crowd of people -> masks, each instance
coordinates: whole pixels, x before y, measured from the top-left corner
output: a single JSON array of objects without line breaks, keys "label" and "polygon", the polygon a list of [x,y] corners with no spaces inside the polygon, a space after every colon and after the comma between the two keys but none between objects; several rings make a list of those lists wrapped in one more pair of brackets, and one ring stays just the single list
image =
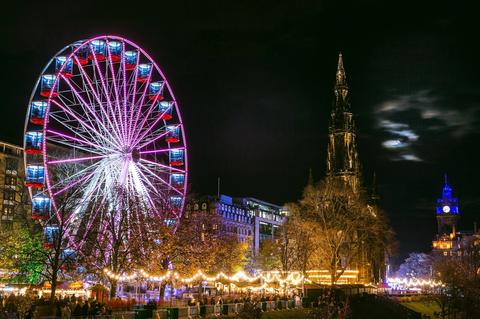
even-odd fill
[{"label": "crowd of people", "polygon": [[[80,297],[73,296],[58,298],[54,299],[53,306],[50,300],[41,298],[37,295],[18,295],[11,294],[7,295],[0,295],[0,319],[26,319],[54,317],[64,319],[90,319],[106,317],[112,314],[112,311],[130,311],[134,310],[136,304],[135,300],[123,300],[118,298],[111,300],[107,303],[101,303],[94,299],[87,299]],[[297,304],[302,302],[299,296],[284,296],[279,294],[261,295],[263,296],[251,294],[247,295],[211,296],[204,296],[197,298],[190,296],[186,300],[186,306],[197,307],[199,314],[201,306],[214,306],[221,310],[223,305],[232,304],[245,304],[252,305],[256,308],[261,308],[261,303],[268,302],[276,302],[290,300],[294,300]],[[167,305],[155,300],[149,300],[142,308],[149,311],[149,318],[152,312]]]},{"label": "crowd of people", "polygon": [[[41,317],[49,317],[54,316],[61,319],[80,318],[89,319],[101,316],[110,316],[112,311],[107,304],[101,303],[94,299],[85,299],[73,296],[61,298],[56,298],[52,308],[50,301],[36,296],[26,296],[10,294],[6,296],[0,296],[0,319],[29,319]],[[53,314],[51,309],[53,309]]]},{"label": "crowd of people", "polygon": [[220,305],[227,304],[248,303],[246,302],[253,303],[264,302],[286,300],[295,300],[296,302],[300,302],[300,298],[298,295],[294,295],[286,296],[278,294],[256,295],[248,294],[250,295],[246,295],[226,296],[227,297],[219,296],[215,296],[209,297],[205,296],[201,298],[197,299],[190,297],[187,303],[188,306],[203,305]]}]

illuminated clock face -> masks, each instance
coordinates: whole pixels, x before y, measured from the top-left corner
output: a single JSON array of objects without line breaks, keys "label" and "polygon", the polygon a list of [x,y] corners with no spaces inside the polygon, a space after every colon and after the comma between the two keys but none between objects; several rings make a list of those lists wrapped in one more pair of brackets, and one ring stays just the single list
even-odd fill
[{"label": "illuminated clock face", "polygon": [[447,206],[443,206],[443,212],[445,213],[449,213],[450,211],[450,207],[446,205]]}]

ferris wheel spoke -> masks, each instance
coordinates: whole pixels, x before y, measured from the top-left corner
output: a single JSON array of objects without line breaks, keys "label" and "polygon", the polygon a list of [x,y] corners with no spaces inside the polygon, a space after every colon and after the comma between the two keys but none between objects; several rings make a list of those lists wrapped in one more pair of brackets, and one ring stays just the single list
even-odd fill
[{"label": "ferris wheel spoke", "polygon": [[136,194],[138,194],[139,198],[143,200],[147,200],[151,206],[153,203],[151,196],[150,198],[150,194],[146,189],[145,184],[141,179],[139,172],[140,173],[136,166],[132,164],[130,170],[129,168],[129,173],[132,177],[128,179],[131,183]]},{"label": "ferris wheel spoke", "polygon": [[[133,145],[136,145],[146,137],[155,127],[162,119],[164,115],[168,112],[168,109],[164,111],[159,115],[157,116],[153,123],[154,124],[149,125],[147,129],[142,133],[141,130],[146,123],[147,118],[146,116],[142,122],[142,124],[140,127],[136,138],[134,141]],[[143,134],[139,137],[137,136],[141,134]],[[141,148],[143,147],[138,147]]]},{"label": "ferris wheel spoke", "polygon": [[122,113],[121,101],[119,93],[119,88],[117,82],[120,77],[121,69],[120,67],[118,73],[116,75],[111,55],[112,57],[109,43],[107,42],[107,49],[109,58],[108,58],[110,69],[113,85],[113,87],[115,95],[115,103],[117,110],[115,113],[118,114],[119,119],[119,123],[122,130],[122,136],[126,136],[126,130],[122,117]]},{"label": "ferris wheel spoke", "polygon": [[144,165],[140,164],[141,167],[152,176],[157,180],[161,182],[161,183],[179,194],[183,196],[183,192],[177,189],[167,182],[162,178],[152,171],[147,167]]},{"label": "ferris wheel spoke", "polygon": [[158,197],[159,198],[163,197],[162,195],[158,190],[150,181],[143,172],[139,169],[137,171],[141,178],[144,183],[145,184],[149,186],[153,193],[155,193]]},{"label": "ferris wheel spoke", "polygon": [[54,184],[49,186],[50,190],[58,189],[58,188],[62,187],[71,181],[78,177],[80,178],[91,171],[95,172],[101,162],[102,161],[99,161],[76,172],[70,175],[66,176],[60,176],[61,180]]},{"label": "ferris wheel spoke", "polygon": [[[143,91],[140,99],[138,105],[137,111],[132,113],[136,113],[135,119],[131,128],[129,132],[128,137],[129,143],[131,143],[133,136],[131,136],[135,133],[135,129],[141,113],[142,113],[142,107],[144,104],[145,95],[147,91],[150,82],[152,71],[151,69],[150,71],[147,80],[144,85]],[[133,100],[132,105],[135,105],[135,100]],[[151,104],[154,105],[154,99]]]},{"label": "ferris wheel spoke", "polygon": [[[97,58],[95,54],[93,54],[93,58],[94,64],[98,72],[100,79],[101,86],[103,89],[104,96],[106,97],[107,105],[109,108],[112,115],[116,131],[117,134],[116,134],[119,139],[120,142],[121,140],[125,146],[126,142],[123,137],[123,139],[122,140],[121,130],[117,121],[117,117],[115,115],[116,113],[112,105],[111,99],[110,97],[110,93],[106,85],[106,83],[105,79],[102,74],[102,70],[100,68]],[[107,113],[107,118],[110,122],[110,118],[108,115],[108,111]],[[109,69],[107,68],[108,64],[105,63],[105,69]],[[93,52],[93,48],[90,48],[92,52]],[[114,80],[114,76],[112,80],[115,84]],[[107,70],[104,71],[108,74]],[[109,60],[111,59],[106,59]]]},{"label": "ferris wheel spoke", "polygon": [[110,155],[102,155],[100,156],[95,156],[76,158],[72,158],[60,160],[47,161],[47,164],[60,164],[76,162],[86,161],[98,159],[102,159]]},{"label": "ferris wheel spoke", "polygon": [[[88,100],[88,105],[94,106],[95,104],[93,96],[92,98],[92,94],[87,88],[87,83],[82,73],[80,73],[79,76],[81,78],[82,84],[80,85],[75,82],[76,81],[71,81],[71,83],[75,85],[78,89],[78,93],[84,93],[86,96]],[[84,116],[86,121],[87,121],[92,124],[91,125],[96,127],[99,126],[98,121],[94,118],[92,118],[90,109],[85,106],[80,100],[77,95],[73,94],[73,97],[76,101],[77,99],[76,104],[80,106],[83,112],[82,112]],[[98,127],[99,130],[102,130],[102,127]]]},{"label": "ferris wheel spoke", "polygon": [[[142,132],[142,130],[145,126],[152,113],[155,108],[156,105],[155,100],[156,102],[156,97],[160,94],[160,90],[156,95],[146,113],[147,114],[142,114],[143,120],[142,118],[141,124],[137,126],[138,116],[134,126],[135,131],[133,134],[132,140],[134,145],[140,140],[139,136]],[[168,111],[168,109],[167,109],[156,118],[153,125],[151,126],[155,126],[162,118]],[[147,131],[148,131],[152,128],[148,128]]]},{"label": "ferris wheel spoke", "polygon": [[144,142],[144,143],[139,146],[137,146],[138,144],[139,143],[145,138],[147,134],[144,134],[141,139],[140,138],[136,144],[134,144],[138,149],[142,149],[154,142],[167,135],[168,134],[168,130],[159,129],[161,130],[159,131],[163,131],[162,133],[158,134],[149,140],[145,141]]},{"label": "ferris wheel spoke", "polygon": [[[103,110],[102,103],[99,99],[96,93],[96,89],[94,88],[90,79],[87,75],[84,69],[78,61],[78,57],[75,57],[78,65],[79,65],[80,75],[82,79],[83,86],[79,87],[76,82],[69,79],[62,75],[61,76],[65,81],[70,88],[72,93],[75,98],[79,100],[78,104],[80,105],[86,114],[91,114],[95,117],[95,121],[100,122],[98,117],[95,116],[96,112],[90,106],[94,107],[95,103],[91,100],[90,94],[94,95],[100,110]],[[82,92],[86,94],[89,100],[87,103],[82,96]],[[103,120],[101,123],[103,126],[107,124]]]},{"label": "ferris wheel spoke", "polygon": [[[126,128],[126,133],[128,133],[128,127],[127,120],[128,122],[127,109],[128,100],[127,95],[127,74],[125,58],[125,54],[123,54],[121,58],[121,65],[123,77],[123,111],[124,119],[123,117],[124,124],[125,130]],[[125,41],[122,41],[122,52],[126,52],[125,45]],[[137,61],[138,63],[138,59],[137,57]]]},{"label": "ferris wheel spoke", "polygon": [[181,173],[185,173],[185,170],[182,170],[174,167],[168,166],[142,158],[140,158],[140,162],[142,162],[146,164],[148,164],[159,167],[165,171],[173,171]]},{"label": "ferris wheel spoke", "polygon": [[[97,220],[99,213],[101,214],[102,209],[107,199],[104,195],[100,200],[95,202],[92,204],[89,202],[90,207],[86,217],[87,217],[88,221],[85,230],[83,238],[80,241],[80,246],[83,246],[89,235],[91,235],[92,229]],[[91,183],[94,187],[93,190],[90,190],[84,194],[84,199],[87,203],[87,198],[99,198],[93,194],[98,193],[102,184],[97,180],[95,185],[93,180],[88,186],[89,189],[91,189]]]},{"label": "ferris wheel spoke", "polygon": [[106,138],[104,134],[102,134],[99,132],[93,127],[87,123],[82,119],[70,110],[69,108],[62,105],[55,100],[52,99],[51,102],[78,121],[78,123],[84,127],[85,129],[89,129],[96,134],[97,134],[97,138],[100,138],[104,140],[109,144],[113,146],[117,146],[114,144]]},{"label": "ferris wheel spoke", "polygon": [[75,192],[80,193],[79,199],[76,206],[71,210],[72,212],[69,217],[69,220],[72,224],[77,226],[76,228],[72,227],[72,233],[77,236],[78,227],[81,222],[79,216],[84,213],[86,207],[90,205],[91,199],[96,197],[91,196],[92,192],[90,186],[94,186],[98,188],[101,184],[94,185],[95,178],[93,178],[87,185],[86,187],[77,188]]},{"label": "ferris wheel spoke", "polygon": [[149,154],[162,153],[172,151],[179,150],[183,150],[186,148],[184,147],[181,147],[177,148],[169,148],[153,150],[143,151],[138,152],[141,154]]},{"label": "ferris wheel spoke", "polygon": [[[128,91],[128,94],[132,96],[132,100],[130,104],[132,108],[132,110],[129,117],[127,129],[127,136],[130,136],[130,132],[132,127],[132,123],[135,111],[135,100],[137,92],[138,74],[138,67],[140,59],[140,51],[137,55],[137,59],[136,63],[137,67],[134,72],[133,77],[132,75],[131,80],[133,80],[133,84],[127,86],[131,87],[133,92]],[[128,95],[127,98],[126,104],[128,105]],[[128,82],[131,83],[131,81]]]},{"label": "ferris wheel spoke", "polygon": [[46,139],[54,144],[61,144],[64,146],[72,147],[75,149],[80,150],[91,153],[100,155],[103,154],[99,152],[94,150],[76,145],[72,146],[72,144],[63,140],[59,140],[51,137],[47,137]]},{"label": "ferris wheel spoke", "polygon": [[[54,131],[48,128],[46,132],[54,135],[63,139],[63,140],[56,139],[52,136],[46,136],[46,139],[53,142],[57,142],[67,146],[80,149],[88,152],[96,154],[103,155],[102,151],[105,152],[112,153],[116,152],[112,149],[106,148],[90,141],[70,136],[66,134]],[[72,143],[73,142],[81,144],[80,146]]]},{"label": "ferris wheel spoke", "polygon": [[[62,109],[58,111],[50,111],[50,115],[53,117],[60,117],[60,116],[57,112],[62,114],[70,120],[72,120],[67,116],[71,113],[75,114],[77,119],[78,118],[82,118],[84,122],[90,123],[90,126],[94,126],[94,122],[90,117],[81,103],[76,102],[66,103],[65,98],[63,94],[59,94],[58,99],[64,107],[68,109],[70,113],[67,113]],[[83,112],[80,114],[73,109],[80,104],[80,106]],[[83,123],[81,123],[82,127],[84,128],[85,132],[90,135],[93,140],[94,138],[91,132],[83,127]],[[67,121],[62,119],[57,119],[57,121],[63,125],[63,123]],[[76,133],[76,129],[72,132]]]},{"label": "ferris wheel spoke", "polygon": [[96,172],[95,171],[91,173],[87,175],[86,175],[79,179],[69,184],[68,184],[63,188],[53,194],[53,196],[57,196],[61,194],[75,186],[87,180],[91,177],[95,175]]},{"label": "ferris wheel spoke", "polygon": [[[90,143],[103,149],[108,150],[113,152],[113,149],[106,144],[105,140],[101,139],[100,140],[93,135],[90,130],[86,129],[84,125],[79,123],[78,121],[74,121],[66,115],[62,116],[65,113],[59,112],[51,112],[50,115],[51,119],[55,120],[55,122],[61,125],[70,131],[74,135],[81,137],[84,141],[88,141]],[[72,124],[77,124],[77,126],[73,126]]]},{"label": "ferris wheel spoke", "polygon": [[[117,146],[121,147],[120,143],[122,140],[112,123],[108,114],[103,106],[103,102],[102,102],[89,77],[83,68],[79,63],[79,69],[91,90],[98,104],[100,110],[103,115],[103,119],[107,121],[105,122],[99,119],[95,111],[90,108],[90,107],[75,89],[72,85],[68,79],[63,76],[62,77],[65,81],[75,93],[80,100],[88,109],[94,117],[99,123],[103,128],[107,134],[109,134],[112,139],[116,142]],[[111,133],[112,130],[116,137],[115,139]],[[109,128],[105,127],[108,122]],[[79,59],[75,57],[77,60]]]}]

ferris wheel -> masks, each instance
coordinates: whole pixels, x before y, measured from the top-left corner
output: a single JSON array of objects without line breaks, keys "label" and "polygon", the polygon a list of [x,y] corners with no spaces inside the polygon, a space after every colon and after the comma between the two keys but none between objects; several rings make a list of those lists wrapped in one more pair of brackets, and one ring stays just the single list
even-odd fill
[{"label": "ferris wheel", "polygon": [[[104,219],[118,213],[115,200],[120,194],[125,200],[140,203],[141,210],[127,209],[127,221],[136,227],[144,227],[139,233],[148,232],[147,228],[157,226],[147,224],[147,217],[153,216],[172,228],[176,227],[184,206],[188,173],[186,140],[180,111],[171,87],[159,67],[144,50],[129,40],[115,36],[107,35],[73,43],[60,50],[46,65],[36,83],[30,98],[25,126],[24,140],[26,181],[32,201],[32,218],[44,220],[45,244],[47,248],[58,226],[53,221],[68,218],[73,225],[69,233],[70,248],[80,249],[88,236],[100,236]],[[70,208],[67,217],[60,213],[62,203],[67,195],[75,197],[74,205]]]}]

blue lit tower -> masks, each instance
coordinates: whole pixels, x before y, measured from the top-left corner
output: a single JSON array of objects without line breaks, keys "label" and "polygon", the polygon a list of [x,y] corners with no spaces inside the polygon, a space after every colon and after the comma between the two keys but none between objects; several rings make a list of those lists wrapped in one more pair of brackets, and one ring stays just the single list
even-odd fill
[{"label": "blue lit tower", "polygon": [[459,215],[458,200],[457,198],[452,197],[452,189],[448,183],[447,176],[445,173],[445,182],[443,187],[442,196],[441,198],[437,199],[436,214],[437,218],[438,230],[438,236],[454,234],[455,237],[457,221]]},{"label": "blue lit tower", "polygon": [[331,115],[329,130],[329,135],[327,161],[327,175],[329,179],[340,179],[352,188],[354,192],[358,192],[360,187],[360,170],[357,150],[356,147],[356,130],[350,105],[349,88],[347,84],[345,70],[344,70],[342,54],[340,53],[338,59],[335,88],[334,88],[335,98]]}]

